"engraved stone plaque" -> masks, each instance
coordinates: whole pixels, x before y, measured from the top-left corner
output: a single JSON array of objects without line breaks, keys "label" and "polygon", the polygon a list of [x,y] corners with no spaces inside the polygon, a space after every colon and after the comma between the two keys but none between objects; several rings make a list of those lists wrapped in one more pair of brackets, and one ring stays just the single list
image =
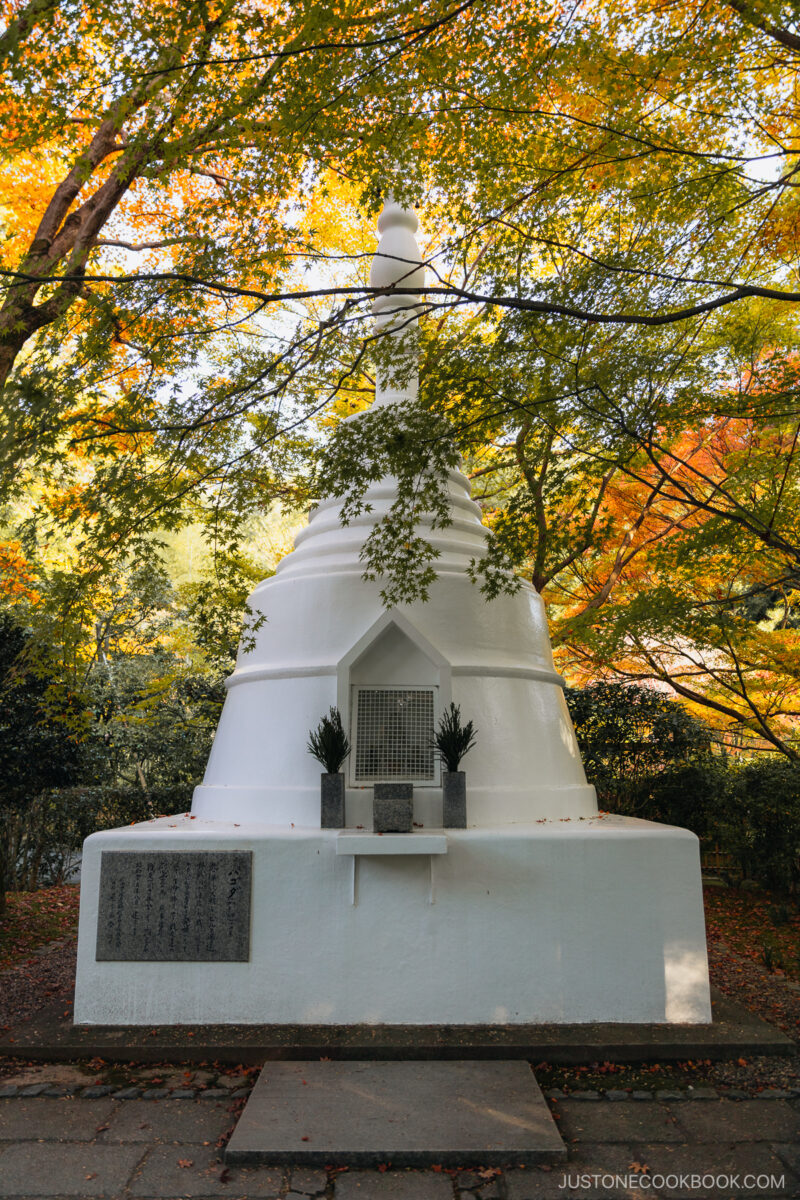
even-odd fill
[{"label": "engraved stone plaque", "polygon": [[250,957],[250,928],[252,852],[187,851],[106,851],[102,852],[96,961],[248,961]]}]

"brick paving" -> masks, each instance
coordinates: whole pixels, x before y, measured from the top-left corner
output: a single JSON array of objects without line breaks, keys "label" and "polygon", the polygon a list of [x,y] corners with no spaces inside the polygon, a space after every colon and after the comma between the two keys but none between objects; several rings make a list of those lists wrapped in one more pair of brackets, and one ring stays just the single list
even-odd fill
[{"label": "brick paving", "polygon": [[610,1200],[615,1197],[713,1200],[734,1197],[800,1197],[800,1094],[732,1100],[705,1089],[695,1098],[691,1091],[651,1097],[649,1104],[596,1093],[590,1102],[574,1093],[549,1101],[569,1152],[569,1162],[548,1168],[397,1171],[388,1163],[385,1170],[327,1169],[224,1166],[221,1149],[241,1107],[231,1095],[176,1098],[175,1089],[164,1099],[118,1098],[126,1089],[92,1099],[83,1090],[59,1097],[22,1095],[22,1087],[0,1102],[0,1197],[21,1200],[79,1197],[89,1200],[166,1200],[227,1197],[270,1200],[498,1200]]}]

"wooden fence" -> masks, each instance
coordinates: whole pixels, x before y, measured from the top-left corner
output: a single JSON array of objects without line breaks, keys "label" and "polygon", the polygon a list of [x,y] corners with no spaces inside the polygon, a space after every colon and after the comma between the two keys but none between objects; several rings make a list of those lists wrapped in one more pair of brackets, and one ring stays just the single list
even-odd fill
[{"label": "wooden fence", "polygon": [[713,874],[727,873],[733,875],[741,875],[741,870],[734,855],[721,849],[718,844],[710,845],[701,845],[701,868],[704,873]]}]

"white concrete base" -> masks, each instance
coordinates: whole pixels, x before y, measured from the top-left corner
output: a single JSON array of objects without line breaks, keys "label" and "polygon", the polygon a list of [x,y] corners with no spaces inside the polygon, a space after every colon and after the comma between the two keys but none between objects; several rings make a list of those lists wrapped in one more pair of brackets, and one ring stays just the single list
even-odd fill
[{"label": "white concrete base", "polygon": [[[609,816],[482,829],[446,830],[447,854],[337,855],[337,830],[242,826],[181,816],[91,835],[84,847],[75,1023],[100,1024],[495,1024],[615,1022],[705,1023],[711,1020],[698,842],[689,831],[628,818]],[[246,963],[95,962],[95,951],[101,851],[118,850],[253,850],[251,961]]]}]

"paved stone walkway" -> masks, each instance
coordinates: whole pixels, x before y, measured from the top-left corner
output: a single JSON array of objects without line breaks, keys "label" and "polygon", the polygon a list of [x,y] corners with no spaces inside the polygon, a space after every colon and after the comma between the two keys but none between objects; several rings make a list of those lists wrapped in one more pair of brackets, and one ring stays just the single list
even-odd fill
[{"label": "paved stone walkway", "polygon": [[331,1200],[533,1200],[657,1197],[679,1198],[800,1197],[800,1097],[730,1100],[699,1090],[691,1101],[686,1091],[638,1100],[625,1093],[625,1103],[589,1092],[551,1101],[571,1157],[566,1167],[449,1172],[373,1170],[225,1168],[220,1149],[241,1106],[225,1097],[143,1099],[109,1095],[17,1096],[0,1100],[0,1196],[31,1199],[62,1197],[171,1200],[181,1197],[240,1197],[278,1200],[320,1197]]}]

